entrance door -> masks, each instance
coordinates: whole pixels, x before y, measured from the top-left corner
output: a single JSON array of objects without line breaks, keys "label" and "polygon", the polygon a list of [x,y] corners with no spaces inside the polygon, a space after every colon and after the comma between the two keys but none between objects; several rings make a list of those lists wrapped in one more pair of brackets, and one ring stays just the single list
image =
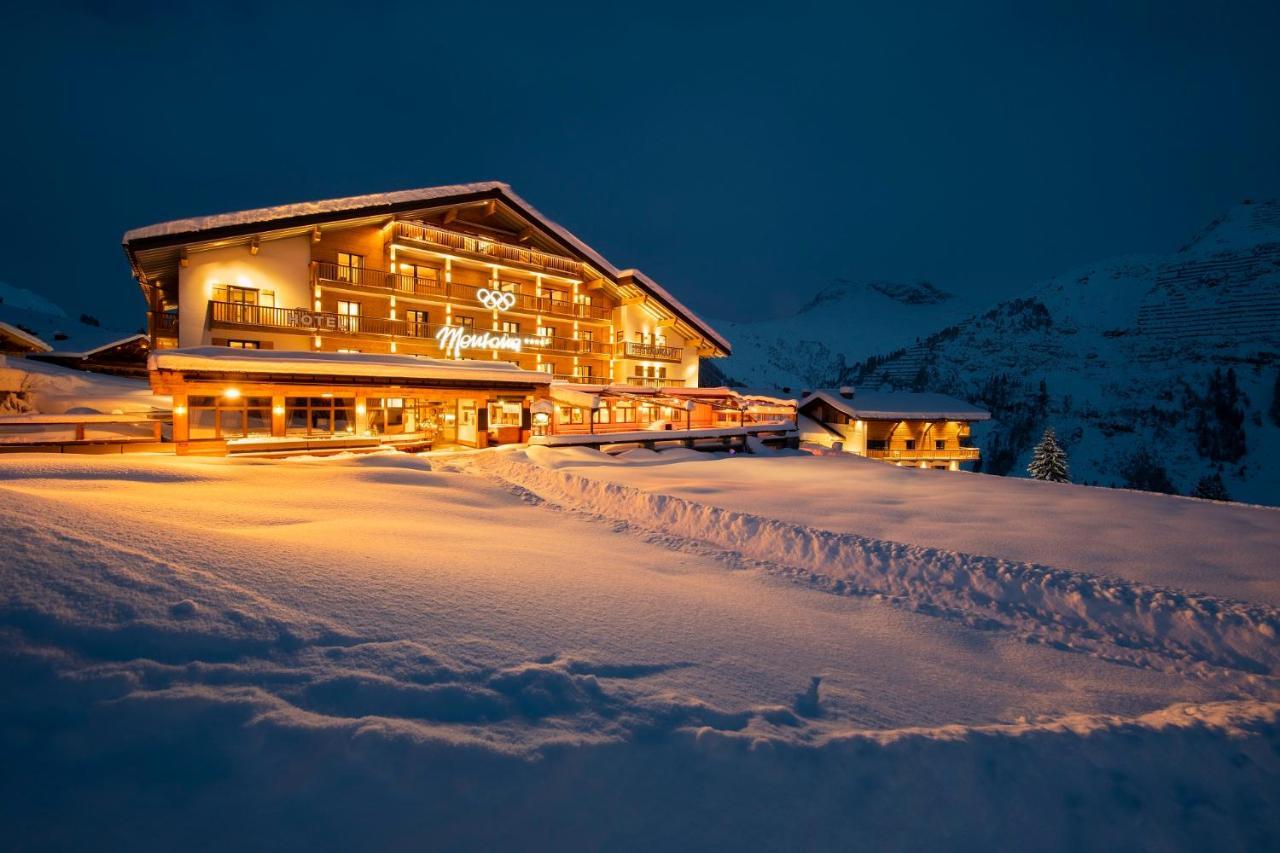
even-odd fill
[{"label": "entrance door", "polygon": [[458,403],[457,430],[457,439],[459,443],[475,446],[478,440],[478,428],[477,401],[473,399],[460,399]]}]

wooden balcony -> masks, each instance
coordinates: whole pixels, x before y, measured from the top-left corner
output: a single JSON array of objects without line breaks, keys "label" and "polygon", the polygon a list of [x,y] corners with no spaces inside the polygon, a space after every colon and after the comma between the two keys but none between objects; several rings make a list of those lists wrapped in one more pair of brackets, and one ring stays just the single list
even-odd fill
[{"label": "wooden balcony", "polygon": [[615,355],[621,358],[662,361],[678,363],[682,361],[684,352],[682,348],[669,346],[631,342],[620,342],[616,344]]},{"label": "wooden balcony", "polygon": [[942,449],[893,449],[889,450],[869,449],[865,452],[868,458],[879,459],[893,462],[964,461],[977,461],[980,457],[980,449],[972,447],[953,447]]},{"label": "wooden balcony", "polygon": [[[486,310],[476,294],[484,287],[445,282],[437,278],[411,276],[365,267],[352,267],[324,261],[312,262],[314,279],[322,285],[376,292],[388,295],[404,296],[437,302],[451,302]],[[515,290],[516,304],[506,312],[603,321],[610,320],[612,309],[604,306],[589,305],[523,293]]]},{"label": "wooden balcony", "polygon": [[178,334],[178,314],[169,312],[150,312],[151,332],[152,338],[176,338]]},{"label": "wooden balcony", "polygon": [[547,253],[533,248],[495,241],[473,235],[448,230],[437,226],[403,221],[397,221],[394,225],[394,239],[405,241],[488,262],[497,261],[583,280],[587,278],[588,274],[583,264],[575,259]]},{"label": "wooden balcony", "polygon": [[[445,326],[441,324],[410,322],[406,320],[348,315],[313,310],[270,307],[238,303],[211,301],[209,315],[212,327],[252,328],[262,330],[285,331],[301,334],[337,335],[341,337],[430,341]],[[526,354],[541,352],[555,352],[604,359],[610,355],[611,347],[605,342],[548,336],[522,335],[522,352]]]}]

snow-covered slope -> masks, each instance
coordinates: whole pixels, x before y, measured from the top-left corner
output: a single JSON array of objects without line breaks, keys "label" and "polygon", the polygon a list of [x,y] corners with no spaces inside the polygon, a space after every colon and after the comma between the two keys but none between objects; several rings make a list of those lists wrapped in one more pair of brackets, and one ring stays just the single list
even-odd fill
[{"label": "snow-covered slope", "polygon": [[819,292],[796,313],[783,319],[748,323],[716,322],[732,343],[733,356],[712,363],[736,384],[758,387],[790,387],[795,390],[839,384],[838,378],[851,365],[874,353],[911,341],[968,316],[975,307],[964,299],[948,293],[927,282],[905,284],[885,281],[857,282],[839,279]]},{"label": "snow-covered slope", "polygon": [[1043,282],[1024,295],[938,333],[901,353],[888,353],[864,366],[855,379],[952,393],[992,408],[996,420],[981,431],[988,470],[1022,474],[1040,429],[1051,424],[1065,442],[1075,480],[1191,493],[1202,478],[1219,473],[1233,499],[1280,504],[1280,411],[1274,396],[1280,387],[1280,203],[1242,203],[1173,255],[1124,257],[1089,265]]},{"label": "snow-covered slope", "polygon": [[[692,850],[1007,849],[1266,850],[1280,828],[1280,748],[1274,571],[1264,570],[1280,511],[942,472],[899,470],[857,459],[786,456],[719,458],[677,451],[608,457],[590,450],[542,450],[414,457],[394,454],[278,462],[160,457],[0,456],[0,819],[12,849],[243,850]],[[1006,541],[1004,515],[978,517],[960,539],[950,526],[897,523],[886,479],[910,496],[944,483],[951,499],[1017,506],[1033,488],[1046,516],[1067,519],[1069,548],[1058,548],[1044,526]],[[1207,544],[1169,548],[1136,578],[1119,559],[1101,576],[1076,532],[1092,515],[1131,522],[1134,542],[1252,528],[1231,554]],[[1228,571],[1240,561],[1250,576],[1182,580]]]}]

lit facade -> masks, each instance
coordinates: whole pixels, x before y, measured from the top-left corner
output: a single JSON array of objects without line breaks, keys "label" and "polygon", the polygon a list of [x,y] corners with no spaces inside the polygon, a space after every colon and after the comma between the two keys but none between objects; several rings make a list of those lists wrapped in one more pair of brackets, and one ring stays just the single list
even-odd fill
[{"label": "lit facade", "polygon": [[805,395],[797,404],[798,426],[802,441],[906,467],[960,470],[963,464],[978,462],[980,450],[971,444],[971,422],[990,420],[990,412],[944,395],[903,392],[856,392],[850,387],[836,391],[818,391]]},{"label": "lit facade", "polygon": [[[124,248],[148,302],[154,388],[175,397],[174,438],[186,449],[261,436],[292,439],[433,434],[437,443],[477,446],[562,433],[621,431],[721,423],[741,413],[742,403],[697,394],[699,359],[728,355],[728,342],[655,282],[635,269],[619,269],[563,228],[542,216],[503,183],[483,183],[347,198],[162,223],[125,234]],[[384,364],[383,375],[345,376],[294,370],[301,354],[334,354],[328,364]],[[463,362],[481,372],[468,380],[465,367],[429,379],[419,370],[400,371],[389,357],[411,357],[422,362]],[[167,352],[203,351],[203,369],[163,367]],[[486,366],[510,369],[497,384],[482,373]],[[550,411],[535,419],[533,402],[550,400]],[[254,406],[234,404],[222,395],[229,388]],[[591,399],[558,394],[556,388],[582,389]],[[227,360],[253,351],[251,361]]]}]

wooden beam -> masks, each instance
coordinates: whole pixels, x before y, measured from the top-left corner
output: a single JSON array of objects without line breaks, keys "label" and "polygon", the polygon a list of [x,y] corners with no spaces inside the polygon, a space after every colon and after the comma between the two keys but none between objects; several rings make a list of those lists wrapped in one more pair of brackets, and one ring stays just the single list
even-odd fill
[{"label": "wooden beam", "polygon": [[448,225],[452,223],[457,219],[458,213],[458,208],[451,208],[445,212],[443,219],[443,224]]},{"label": "wooden beam", "polygon": [[497,211],[497,199],[490,199],[485,204],[485,211],[483,215],[486,218],[492,217]]},{"label": "wooden beam", "polygon": [[521,243],[531,240],[535,233],[535,228],[531,225],[526,227],[519,232],[517,241]]},{"label": "wooden beam", "polygon": [[622,303],[624,305],[644,305],[647,301],[647,296],[643,295],[633,296],[623,298]]},{"label": "wooden beam", "polygon": [[605,278],[597,278],[586,282],[584,286],[588,290],[599,290],[604,288],[605,284]]}]

